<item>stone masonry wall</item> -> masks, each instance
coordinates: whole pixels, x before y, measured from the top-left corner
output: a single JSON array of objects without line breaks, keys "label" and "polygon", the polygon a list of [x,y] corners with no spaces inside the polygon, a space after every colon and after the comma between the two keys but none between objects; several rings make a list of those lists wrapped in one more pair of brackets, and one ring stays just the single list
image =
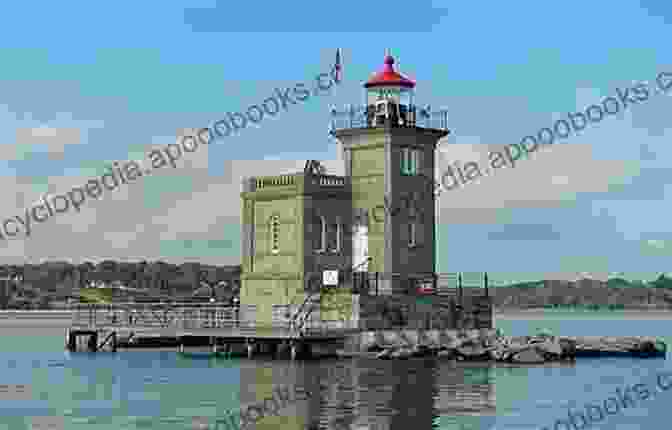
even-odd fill
[{"label": "stone masonry wall", "polygon": [[397,295],[395,296],[360,296],[360,328],[370,330],[377,330],[401,327],[412,329],[465,329],[492,328],[492,322],[491,299],[482,297],[463,297],[463,309],[459,310],[454,300],[436,296],[421,298],[405,295]]}]

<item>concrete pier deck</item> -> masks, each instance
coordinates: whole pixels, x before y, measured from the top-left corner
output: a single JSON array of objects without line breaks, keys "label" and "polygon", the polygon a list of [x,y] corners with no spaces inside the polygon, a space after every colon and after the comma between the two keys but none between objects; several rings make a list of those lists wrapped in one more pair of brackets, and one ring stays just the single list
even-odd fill
[{"label": "concrete pier deck", "polygon": [[71,350],[76,350],[78,336],[87,336],[91,339],[87,344],[89,350],[95,352],[98,338],[105,339],[112,334],[114,335],[114,346],[132,343],[134,338],[176,339],[180,353],[184,350],[184,345],[190,343],[186,338],[206,338],[214,353],[223,348],[228,352],[233,345],[245,344],[250,359],[255,351],[264,350],[272,352],[285,345],[290,349],[292,358],[302,355],[310,355],[311,346],[315,344],[341,343],[350,335],[360,331],[356,324],[340,321],[315,321],[295,317],[269,321],[254,321],[239,317],[240,308],[215,305],[185,305],[165,304],[154,304],[77,305],[73,307],[71,326],[66,333],[66,347]]}]

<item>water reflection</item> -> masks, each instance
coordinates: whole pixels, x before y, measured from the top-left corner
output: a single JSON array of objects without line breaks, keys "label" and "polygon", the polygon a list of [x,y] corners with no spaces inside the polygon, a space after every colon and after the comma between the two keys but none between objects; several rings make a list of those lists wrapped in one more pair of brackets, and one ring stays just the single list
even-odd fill
[{"label": "water reflection", "polygon": [[482,415],[494,417],[496,413],[494,378],[494,369],[489,367],[475,367],[443,361],[425,360],[387,361],[364,359],[305,362],[241,362],[241,404],[248,404],[270,396],[274,386],[282,385],[297,386],[298,397],[296,402],[290,402],[280,413],[282,417],[268,417],[257,424],[256,429],[269,428],[279,425],[284,429],[375,430],[439,429],[439,416],[456,418]]}]

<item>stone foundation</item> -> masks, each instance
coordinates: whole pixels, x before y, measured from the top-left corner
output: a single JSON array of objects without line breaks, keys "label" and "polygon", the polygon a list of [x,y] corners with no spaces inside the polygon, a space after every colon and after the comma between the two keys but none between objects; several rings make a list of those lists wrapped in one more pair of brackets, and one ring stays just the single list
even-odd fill
[{"label": "stone foundation", "polygon": [[345,351],[365,352],[375,345],[403,345],[412,347],[419,345],[449,345],[454,343],[459,339],[496,339],[496,331],[493,329],[485,329],[453,330],[449,329],[425,330],[404,329],[400,330],[386,330],[366,331],[352,335],[347,340],[345,346]]},{"label": "stone foundation", "polygon": [[364,296],[359,296],[359,319],[361,328],[367,330],[383,330],[395,328],[420,329],[426,330],[437,329],[467,329],[492,328],[492,303],[490,298],[482,297],[463,297],[461,309],[454,299],[437,296],[429,296],[422,298],[407,295],[385,296]]}]

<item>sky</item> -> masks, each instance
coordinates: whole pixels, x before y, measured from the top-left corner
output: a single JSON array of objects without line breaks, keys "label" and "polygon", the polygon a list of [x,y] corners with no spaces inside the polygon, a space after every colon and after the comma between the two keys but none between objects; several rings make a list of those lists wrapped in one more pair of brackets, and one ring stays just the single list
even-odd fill
[{"label": "sky", "polygon": [[[32,227],[31,235],[0,241],[0,261],[7,263],[39,262],[52,259],[79,261],[160,259],[175,263],[236,264],[240,262],[240,183],[243,176],[286,173],[302,169],[306,159],[321,159],[332,173],[343,173],[339,144],[328,135],[330,107],[362,102],[363,82],[381,67],[386,49],[390,49],[400,72],[416,80],[417,103],[447,109],[450,134],[439,143],[437,179],[452,163],[478,160],[581,110],[640,83],[653,87],[659,73],[672,73],[671,52],[672,3],[661,1],[584,2],[571,0],[550,7],[544,2],[425,2],[382,10],[378,3],[344,1],[320,4],[298,0],[290,5],[178,0],[170,2],[54,3],[24,1],[5,6],[0,34],[0,143],[0,168],[5,184],[0,191],[1,220],[21,214],[46,193],[61,194],[100,174],[111,161],[139,160],[190,130],[206,127],[300,82],[309,86],[318,74],[332,69],[336,47],[342,50],[343,82],[254,125],[203,146],[179,160],[176,168],[167,167],[106,193],[102,197]],[[672,91],[656,94],[536,152],[514,166],[440,194],[437,272],[491,271],[493,280],[530,280],[542,277],[573,278],[582,273],[598,276],[618,272],[634,279],[669,270],[672,245],[670,223],[672,136],[669,119]]]}]

